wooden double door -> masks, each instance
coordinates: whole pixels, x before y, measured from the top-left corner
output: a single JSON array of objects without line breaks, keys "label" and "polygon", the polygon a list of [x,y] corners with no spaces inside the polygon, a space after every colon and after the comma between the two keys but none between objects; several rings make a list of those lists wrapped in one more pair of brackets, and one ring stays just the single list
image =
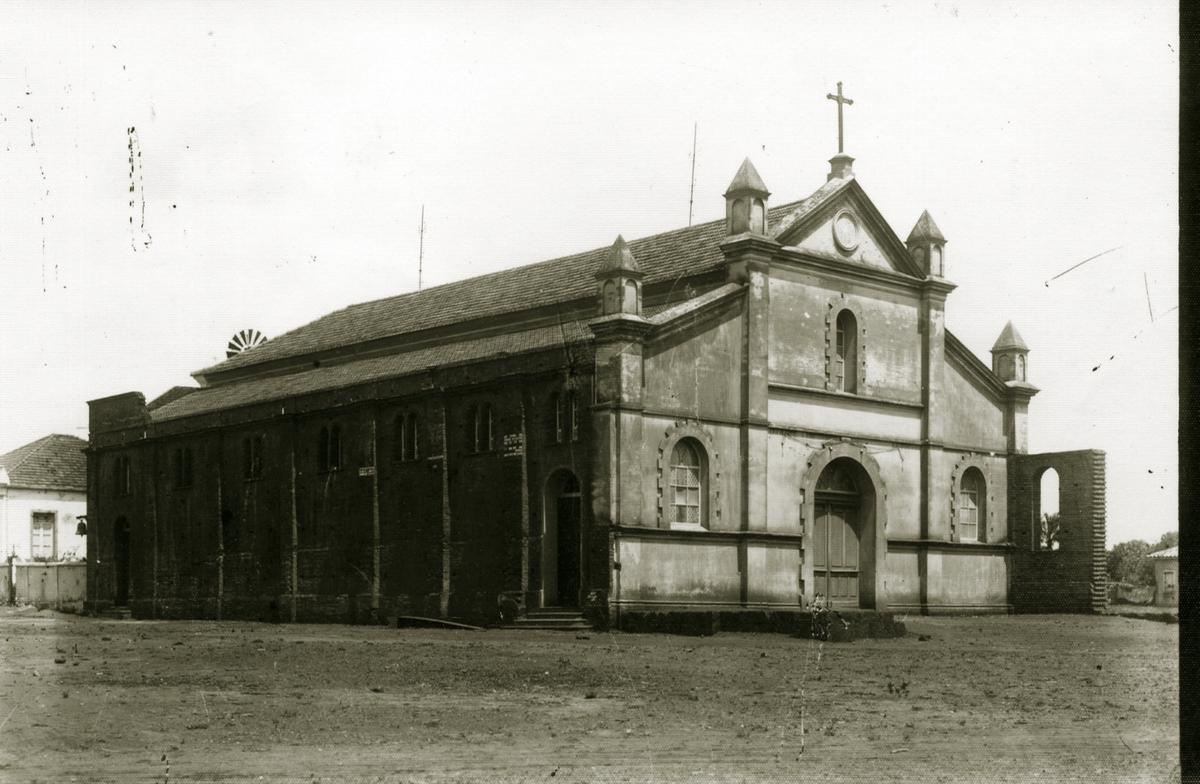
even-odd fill
[{"label": "wooden double door", "polygon": [[817,496],[815,523],[813,535],[813,555],[815,592],[823,594],[833,606],[858,607],[860,602],[859,583],[860,559],[860,511],[857,497]]}]

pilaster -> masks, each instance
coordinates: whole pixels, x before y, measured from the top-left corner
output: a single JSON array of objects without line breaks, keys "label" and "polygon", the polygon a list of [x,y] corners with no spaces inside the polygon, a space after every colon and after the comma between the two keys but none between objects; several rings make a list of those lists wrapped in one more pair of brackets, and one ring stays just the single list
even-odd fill
[{"label": "pilaster", "polygon": [[740,450],[741,486],[743,490],[741,530],[766,531],[768,526],[768,445],[770,270],[771,259],[782,246],[770,238],[753,234],[741,234],[728,239],[720,246],[725,255],[728,280],[745,286],[744,311],[742,383]]}]

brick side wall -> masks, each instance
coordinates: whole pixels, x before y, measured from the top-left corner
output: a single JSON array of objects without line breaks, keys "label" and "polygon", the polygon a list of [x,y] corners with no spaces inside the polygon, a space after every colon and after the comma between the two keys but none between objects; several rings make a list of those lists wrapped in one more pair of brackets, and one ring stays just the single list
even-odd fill
[{"label": "brick side wall", "polygon": [[[1096,450],[1009,456],[1009,505],[1011,540],[1015,545],[1010,591],[1011,601],[1016,612],[1037,613],[1065,612],[1074,613],[1102,612],[1106,602],[1105,530],[1105,454]],[[1054,550],[1039,546],[1040,484],[1043,472],[1054,468],[1059,475],[1060,507],[1059,549]]]},{"label": "brick side wall", "polygon": [[[142,397],[129,395],[93,402],[89,472],[88,608],[96,612],[113,606],[116,598],[115,531],[119,517],[130,522],[129,606],[136,617],[259,619],[363,623],[403,614],[450,617],[484,623],[497,620],[497,593],[524,590],[527,607],[539,601],[543,487],[548,474],[558,467],[573,470],[586,490],[591,485],[590,377],[577,377],[580,431],[575,441],[560,445],[554,437],[552,396],[563,387],[564,373],[529,367],[530,375],[469,379],[450,389],[425,388],[397,398],[373,399],[348,394],[344,401],[290,401],[255,412],[229,412],[221,417],[150,424],[137,410]],[[581,587],[607,589],[608,573],[606,532],[590,533],[590,510],[584,504]],[[490,401],[494,412],[494,450],[476,454],[470,447],[466,419],[471,404]],[[321,428],[335,424],[341,429],[341,466],[335,471],[320,471],[317,452]],[[418,417],[418,458],[400,460],[395,419],[410,412]],[[263,438],[262,476],[245,476],[244,439]],[[187,449],[192,453],[192,479],[180,485],[173,466],[175,451]],[[117,488],[117,458],[130,457],[132,480],[129,493]],[[443,567],[448,546],[449,596],[444,596]],[[514,446],[524,432],[524,454]],[[450,537],[442,536],[448,510]],[[443,479],[450,492],[444,504]],[[446,412],[444,450],[442,410]]]}]

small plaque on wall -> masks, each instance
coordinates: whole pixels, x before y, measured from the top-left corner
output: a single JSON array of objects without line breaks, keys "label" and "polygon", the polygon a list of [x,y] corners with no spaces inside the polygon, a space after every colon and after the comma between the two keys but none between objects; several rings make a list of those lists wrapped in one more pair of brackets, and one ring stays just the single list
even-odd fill
[{"label": "small plaque on wall", "polygon": [[367,477],[375,475],[375,470],[374,466],[368,466],[366,467],[360,467],[358,470],[358,475],[361,477]]},{"label": "small plaque on wall", "polygon": [[518,457],[524,455],[524,438],[522,433],[514,433],[504,435],[503,440],[503,455],[506,457]]}]

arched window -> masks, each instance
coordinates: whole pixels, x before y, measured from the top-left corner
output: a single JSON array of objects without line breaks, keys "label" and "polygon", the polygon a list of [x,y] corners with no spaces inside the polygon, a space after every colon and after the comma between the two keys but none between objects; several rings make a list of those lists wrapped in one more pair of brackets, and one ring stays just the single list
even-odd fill
[{"label": "arched window", "polygon": [[471,429],[470,434],[470,450],[477,453],[493,450],[493,416],[491,404],[485,403],[470,407],[468,422]]},{"label": "arched window", "polygon": [[1019,381],[1026,381],[1026,356],[1019,354],[1015,356],[1016,366],[1016,371],[1015,378]]},{"label": "arched window", "polygon": [[318,470],[324,472],[336,470],[341,467],[341,454],[340,425],[334,424],[330,426],[322,426],[319,434],[318,449]]},{"label": "arched window", "polygon": [[185,447],[174,450],[172,459],[173,469],[173,483],[175,488],[186,488],[192,484],[193,469],[192,464],[192,453],[190,448]]},{"label": "arched window", "polygon": [[566,428],[566,413],[564,409],[564,395],[560,393],[556,393],[552,396],[553,416],[553,436],[556,443],[563,443]]},{"label": "arched window", "polygon": [[402,461],[410,461],[418,459],[418,421],[415,413],[397,414],[394,426],[394,435],[395,443],[394,450],[396,459]]},{"label": "arched window", "polygon": [[262,435],[254,435],[243,439],[243,478],[248,481],[261,478],[263,473],[263,465],[264,439]]},{"label": "arched window", "polygon": [[704,507],[705,487],[707,480],[701,447],[693,438],[683,438],[676,443],[671,453],[671,524],[702,525],[706,522],[706,511]]},{"label": "arched window", "polygon": [[848,310],[843,310],[837,315],[836,326],[834,360],[834,390],[857,394],[858,366],[858,332],[855,316]]},{"label": "arched window", "polygon": [[961,481],[958,514],[959,540],[966,542],[983,541],[986,533],[986,483],[982,474],[977,468],[971,467],[964,473]]},{"label": "arched window", "polygon": [[553,409],[553,436],[556,443],[561,443],[578,440],[579,433],[578,424],[578,405],[575,390],[567,390],[560,393],[555,393],[551,398]]},{"label": "arched window", "polygon": [[407,448],[407,460],[415,460],[419,459],[418,422],[417,414],[410,412],[405,419],[406,440]]}]

